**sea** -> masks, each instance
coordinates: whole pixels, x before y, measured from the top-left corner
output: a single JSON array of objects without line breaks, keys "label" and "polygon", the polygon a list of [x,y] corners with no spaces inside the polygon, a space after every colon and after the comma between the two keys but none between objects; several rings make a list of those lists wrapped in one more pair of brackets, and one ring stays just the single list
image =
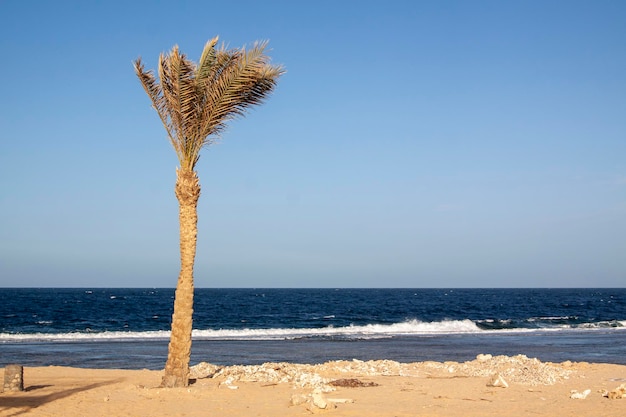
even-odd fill
[{"label": "sea", "polygon": [[[196,289],[191,363],[208,362],[219,365],[258,364],[267,362],[320,363],[336,360],[368,360],[387,359],[401,362],[473,360],[478,354],[523,355],[549,362],[578,361],[626,364],[626,288],[540,289],[250,289]],[[88,368],[140,369],[162,369],[166,360],[174,295],[174,289],[154,288],[0,288],[0,367],[10,364],[29,366],[68,366]]]}]

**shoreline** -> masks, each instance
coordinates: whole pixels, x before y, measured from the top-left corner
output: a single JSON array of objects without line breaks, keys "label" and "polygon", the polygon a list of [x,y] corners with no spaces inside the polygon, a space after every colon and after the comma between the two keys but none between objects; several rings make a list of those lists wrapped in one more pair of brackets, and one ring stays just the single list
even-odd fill
[{"label": "shoreline", "polygon": [[[500,416],[507,415],[572,416],[587,415],[626,416],[626,398],[610,399],[602,395],[626,383],[626,365],[566,361],[561,363],[543,362],[523,355],[509,356],[493,356],[486,354],[466,362],[422,362],[404,363],[387,360],[352,360],[332,361],[314,365],[273,362],[257,365],[220,366],[202,363],[192,367],[193,384],[186,388],[166,389],[158,388],[162,371],[150,370],[91,369],[53,366],[24,368],[24,391],[0,393],[0,416],[152,416],[156,417],[183,416],[192,417],[213,414],[227,417],[256,415],[281,417],[325,413],[340,416]],[[582,393],[589,391],[584,399],[571,398],[573,390]]]}]

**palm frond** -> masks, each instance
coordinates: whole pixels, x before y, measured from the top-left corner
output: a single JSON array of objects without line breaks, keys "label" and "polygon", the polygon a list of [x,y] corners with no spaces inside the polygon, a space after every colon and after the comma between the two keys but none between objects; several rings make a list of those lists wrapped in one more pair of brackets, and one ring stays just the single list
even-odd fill
[{"label": "palm frond", "polygon": [[136,73],[145,90],[152,102],[154,107],[162,122],[168,134],[168,136],[173,145],[175,145],[175,135],[174,128],[170,121],[169,115],[166,110],[161,87],[157,81],[152,70],[146,71],[140,57],[134,63]]},{"label": "palm frond", "polygon": [[213,142],[214,137],[224,129],[227,121],[237,116],[243,116],[249,107],[260,104],[275,87],[278,79],[285,72],[281,66],[271,66],[268,56],[264,52],[268,42],[255,43],[251,50],[240,49],[228,50],[224,47],[217,49],[218,36],[207,42],[203,50],[198,65],[191,61],[174,46],[169,54],[160,54],[158,65],[159,82],[152,71],[145,71],[141,58],[135,61],[135,70],[143,86],[168,133],[169,138],[176,152],[182,168],[192,171],[199,158],[201,148]]},{"label": "palm frond", "polygon": [[180,110],[178,82],[177,81],[179,69],[177,64],[177,60],[174,57],[178,56],[178,48],[176,45],[169,55],[161,54],[159,58],[158,70],[163,94],[163,98],[164,108],[170,118],[174,132],[175,142],[174,146],[182,165],[182,157],[184,156],[183,143],[181,139],[183,127],[183,119]]},{"label": "palm frond", "polygon": [[204,48],[198,64],[196,81],[200,83],[204,80],[211,74],[216,58],[216,52],[215,47],[218,41],[219,37],[217,36],[207,42]]},{"label": "palm frond", "polygon": [[226,122],[237,116],[243,116],[248,107],[262,103],[270,91],[275,87],[278,77],[284,73],[284,69],[280,66],[273,66],[269,64],[269,58],[263,53],[268,42],[256,43],[251,50],[221,51],[222,54],[226,55],[231,59],[224,59],[219,72],[219,76],[208,91],[211,105],[206,108],[206,113],[204,122],[205,132],[209,135],[220,133],[225,127]]}]

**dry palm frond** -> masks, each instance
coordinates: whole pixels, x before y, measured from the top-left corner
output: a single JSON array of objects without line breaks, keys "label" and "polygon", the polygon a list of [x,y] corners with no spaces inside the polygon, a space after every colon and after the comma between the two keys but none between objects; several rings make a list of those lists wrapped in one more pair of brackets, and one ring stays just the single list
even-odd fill
[{"label": "dry palm frond", "polygon": [[146,71],[140,58],[135,61],[135,70],[166,130],[183,169],[193,171],[202,147],[211,143],[214,136],[224,130],[227,121],[234,117],[244,115],[247,108],[261,103],[274,88],[278,79],[284,72],[283,67],[271,65],[268,55],[263,54],[268,42],[256,43],[250,51],[243,49],[226,50],[224,46],[216,50],[218,38],[216,37],[207,42],[197,65],[180,52],[176,45],[167,55],[161,54],[158,67],[159,81],[155,78],[153,71]]}]

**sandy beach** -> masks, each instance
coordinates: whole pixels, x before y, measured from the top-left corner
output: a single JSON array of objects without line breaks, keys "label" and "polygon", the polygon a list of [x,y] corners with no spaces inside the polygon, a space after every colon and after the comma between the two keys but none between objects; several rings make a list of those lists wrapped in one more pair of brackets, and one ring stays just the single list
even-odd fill
[{"label": "sandy beach", "polygon": [[[475,360],[466,362],[423,362],[406,364],[390,361],[338,361],[315,365],[268,363],[262,365],[218,367],[203,362],[192,368],[194,380],[188,388],[170,389],[159,388],[161,372],[148,370],[102,370],[59,367],[24,368],[24,391],[0,393],[0,416],[154,416],[291,416],[317,414],[329,414],[339,416],[517,416],[525,415],[546,416],[626,416],[626,398],[608,398],[621,396],[626,383],[626,366],[620,365],[563,362],[559,364],[546,363],[521,355],[512,357],[480,355]],[[584,395],[583,399],[571,398]]]}]

